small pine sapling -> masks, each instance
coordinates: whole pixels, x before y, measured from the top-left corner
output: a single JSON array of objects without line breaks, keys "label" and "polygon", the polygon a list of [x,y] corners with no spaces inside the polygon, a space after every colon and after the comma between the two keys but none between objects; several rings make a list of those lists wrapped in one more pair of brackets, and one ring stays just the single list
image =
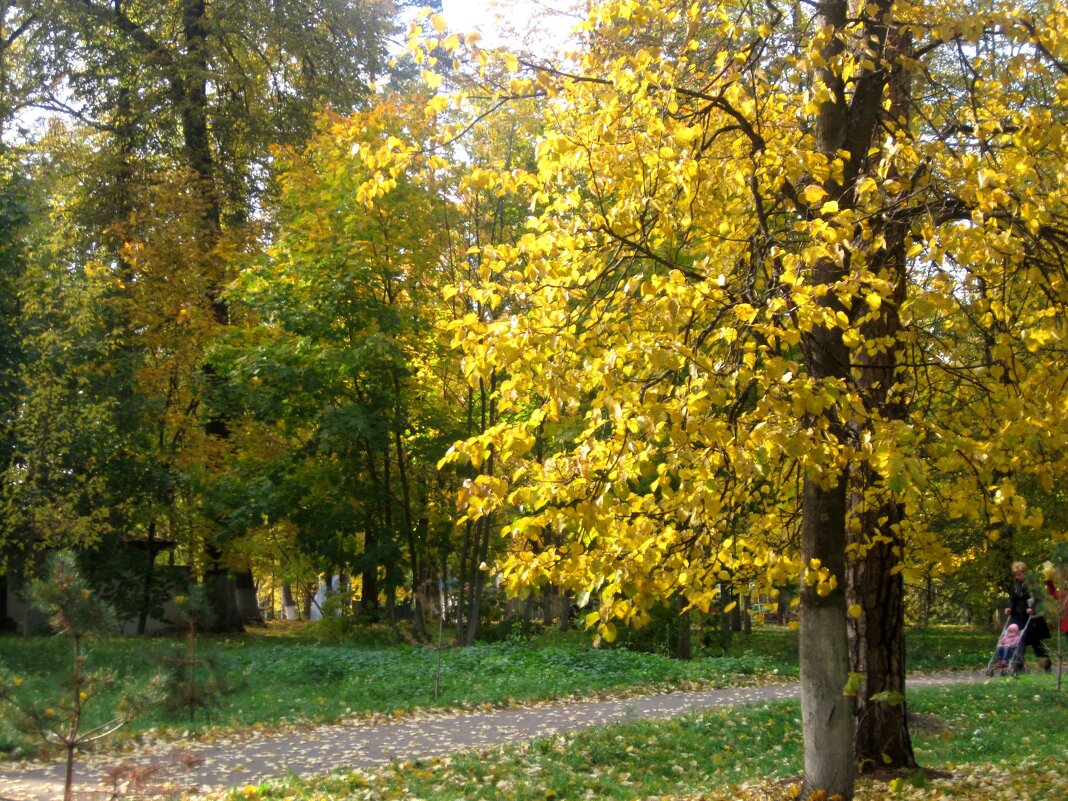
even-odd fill
[{"label": "small pine sapling", "polygon": [[192,585],[186,594],[175,597],[176,615],[175,622],[182,627],[184,634],[184,653],[164,660],[172,669],[168,693],[172,707],[186,711],[190,723],[195,722],[196,709],[208,706],[212,700],[222,689],[220,682],[210,674],[211,661],[198,655],[198,637],[201,630],[211,627],[214,622],[214,613],[205,588],[201,585]]},{"label": "small pine sapling", "polygon": [[128,684],[122,692],[111,717],[106,722],[84,729],[86,710],[92,701],[113,686],[118,679],[113,671],[92,671],[87,668],[85,641],[115,629],[114,611],[95,595],[80,573],[75,556],[72,552],[62,551],[49,556],[43,578],[31,584],[31,599],[35,606],[48,614],[51,627],[57,635],[69,637],[72,645],[72,658],[69,677],[64,694],[52,704],[42,706],[24,701],[19,691],[22,679],[6,673],[0,674],[0,699],[15,709],[25,727],[37,735],[47,745],[58,745],[64,750],[66,759],[64,801],[72,800],[75,757],[84,747],[108,737],[135,717],[137,713],[160,697],[160,681],[158,676],[138,689]]}]

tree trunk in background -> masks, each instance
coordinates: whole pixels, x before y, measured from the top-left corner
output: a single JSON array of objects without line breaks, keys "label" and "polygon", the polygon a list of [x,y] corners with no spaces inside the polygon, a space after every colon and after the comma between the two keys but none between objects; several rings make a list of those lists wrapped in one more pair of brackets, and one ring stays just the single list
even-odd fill
[{"label": "tree trunk in background", "polygon": [[542,624],[546,627],[551,627],[553,623],[556,609],[555,598],[555,587],[551,584],[546,584],[543,589],[541,598],[542,608]]},{"label": "tree trunk in background", "polygon": [[[492,514],[468,523],[465,531],[464,548],[461,554],[460,599],[466,603],[460,603],[457,608],[457,640],[462,645],[474,645],[480,622],[482,600],[486,576],[480,566],[488,560],[489,544],[494,525]],[[483,432],[496,422],[496,405],[492,399],[497,383],[496,373],[492,372],[488,382],[480,378],[477,397],[473,389],[469,389],[467,426],[470,436],[476,433],[474,414],[476,398],[479,418],[477,430]],[[492,449],[481,471],[487,475],[494,476],[496,461],[495,454]]]},{"label": "tree trunk in background", "polygon": [[0,574],[0,633],[7,632],[11,632],[17,630],[17,625],[14,619],[10,618],[8,612],[8,579],[6,574]]},{"label": "tree trunk in background", "polygon": [[[208,94],[207,83],[209,68],[206,41],[208,28],[205,0],[184,0],[182,8],[183,37],[186,73],[172,75],[171,89],[181,124],[185,156],[188,165],[198,178],[203,207],[201,236],[205,262],[200,268],[211,274],[215,270],[213,250],[221,237],[221,206],[215,179],[215,159],[211,148],[208,120]],[[245,619],[260,621],[253,594],[251,609],[247,595],[248,588],[254,588],[254,580],[250,569],[238,570],[232,579],[228,572],[215,568],[205,579],[211,586],[211,595],[215,607],[217,631],[243,631]],[[229,325],[229,311],[220,280],[209,287],[209,297],[216,321],[221,326]],[[213,416],[204,423],[205,433],[221,440],[229,440],[230,432],[226,417]],[[202,369],[209,383],[219,381],[210,365],[205,364]],[[218,548],[213,545],[209,549],[215,563],[218,556]]]},{"label": "tree trunk in background", "polygon": [[559,587],[559,593],[557,597],[557,611],[559,623],[558,624],[559,631],[563,632],[567,632],[571,630],[571,600],[566,590]]},{"label": "tree trunk in background", "polygon": [[387,587],[386,594],[387,620],[391,631],[394,645],[400,643],[400,637],[397,620],[396,607],[396,587],[391,584]]},{"label": "tree trunk in background", "polygon": [[468,600],[467,583],[468,579],[469,553],[472,546],[475,524],[469,520],[464,523],[464,536],[459,555],[455,606],[456,612],[455,624],[456,628],[456,640],[459,645],[465,645],[466,620]]},{"label": "tree trunk in background", "polygon": [[472,558],[468,570],[469,598],[466,613],[465,629],[462,645],[474,645],[480,623],[482,599],[484,593],[486,574],[480,567],[488,557],[489,540],[493,524],[493,517],[491,515],[477,521],[474,527],[475,536],[472,549]]},{"label": "tree trunk in background", "polygon": [[242,623],[263,623],[262,616],[259,610],[256,588],[253,578],[253,573],[249,570],[236,572],[234,578],[235,604]]},{"label": "tree trunk in background", "polygon": [[138,617],[137,634],[142,637],[146,631],[154,577],[155,545],[156,524],[153,520],[149,525],[147,535],[146,559],[145,570],[143,578],[141,610]]},{"label": "tree trunk in background", "polygon": [[365,556],[361,573],[361,593],[359,605],[360,614],[368,620],[377,621],[379,616],[378,596],[379,594],[378,565],[377,559],[367,555],[377,552],[379,545],[379,534],[376,522],[368,517],[365,524],[364,537],[364,552]]},{"label": "tree trunk in background", "polygon": [[676,621],[677,626],[674,651],[675,658],[681,660],[690,660],[692,656],[692,623],[690,611],[682,611],[686,600],[680,595],[676,595],[673,604],[677,612]]},{"label": "tree trunk in background", "polygon": [[282,610],[281,617],[284,620],[291,620],[296,618],[296,605],[292,590],[292,586],[289,582],[284,582],[281,587]]},{"label": "tree trunk in background", "polygon": [[208,630],[218,633],[240,632],[244,631],[243,620],[236,601],[236,581],[225,569],[215,569],[205,574],[204,583],[211,601],[215,618]]}]

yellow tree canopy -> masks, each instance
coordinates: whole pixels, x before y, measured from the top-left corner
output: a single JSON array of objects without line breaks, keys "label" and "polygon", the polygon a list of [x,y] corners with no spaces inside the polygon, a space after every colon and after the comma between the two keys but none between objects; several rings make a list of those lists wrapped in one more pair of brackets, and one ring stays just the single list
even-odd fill
[{"label": "yellow tree canopy", "polygon": [[[917,512],[934,476],[948,476],[936,502],[953,515],[983,515],[988,523],[1035,524],[1041,516],[1015,492],[1012,476],[1031,472],[1047,485],[1063,471],[1064,357],[1066,134],[1062,109],[1068,94],[1068,47],[1051,7],[988,3],[964,7],[927,3],[867,4],[839,24],[820,26],[804,5],[623,1],[598,6],[584,26],[588,47],[553,67],[476,49],[456,36],[410,45],[428,64],[436,53],[470,54],[474,82],[448,98],[462,110],[477,96],[540,96],[549,131],[538,141],[536,177],[520,176],[531,210],[522,239],[478,252],[501,284],[473,288],[498,314],[454,324],[469,376],[499,374],[498,425],[454,447],[447,461],[484,465],[491,456],[509,469],[469,481],[459,505],[472,518],[503,510],[514,545],[503,574],[513,590],[549,579],[597,598],[591,618],[611,638],[616,621],[641,622],[653,601],[681,592],[690,604],[707,609],[723,580],[779,582],[799,572],[821,593],[833,591],[837,578],[820,565],[793,561],[802,480],[834,487],[847,467],[869,463],[886,491]],[[870,92],[878,92],[871,138],[852,142],[848,131],[862,122],[844,115],[846,147],[828,153],[815,121],[830,107],[857,108]],[[804,341],[816,331],[831,331],[849,351],[848,378],[814,376],[806,367]],[[893,387],[886,388],[907,410],[891,418],[863,391],[859,371],[892,351],[898,356]],[[884,266],[892,226],[900,226],[908,267],[903,288]],[[901,331],[883,338],[871,324],[892,305]],[[838,270],[832,281],[817,279],[818,265]],[[897,93],[907,93],[909,114],[899,114]],[[846,424],[850,437],[831,431],[834,420]]]}]

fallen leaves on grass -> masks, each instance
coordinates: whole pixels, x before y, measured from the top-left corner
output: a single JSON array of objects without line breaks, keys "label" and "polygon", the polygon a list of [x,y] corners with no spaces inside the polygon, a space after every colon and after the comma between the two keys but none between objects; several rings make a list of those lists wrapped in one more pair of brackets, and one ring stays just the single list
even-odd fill
[{"label": "fallen leaves on grass", "polygon": [[[1068,773],[1064,769],[1067,753],[1014,763],[974,764],[950,767],[946,778],[927,778],[921,782],[914,782],[903,776],[887,782],[882,780],[860,780],[853,801],[989,801],[993,799],[1011,799],[1015,801],[1061,801],[1068,798]],[[665,798],[660,801],[781,801],[789,795],[781,781],[746,784],[708,793]]]}]

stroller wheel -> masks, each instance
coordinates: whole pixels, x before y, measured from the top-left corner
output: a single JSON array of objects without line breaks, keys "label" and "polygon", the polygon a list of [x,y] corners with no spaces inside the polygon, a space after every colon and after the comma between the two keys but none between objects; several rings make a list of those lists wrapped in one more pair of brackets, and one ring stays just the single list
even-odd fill
[{"label": "stroller wheel", "polygon": [[984,673],[986,674],[984,675],[991,678],[994,674],[994,670],[991,668],[987,668]]}]

